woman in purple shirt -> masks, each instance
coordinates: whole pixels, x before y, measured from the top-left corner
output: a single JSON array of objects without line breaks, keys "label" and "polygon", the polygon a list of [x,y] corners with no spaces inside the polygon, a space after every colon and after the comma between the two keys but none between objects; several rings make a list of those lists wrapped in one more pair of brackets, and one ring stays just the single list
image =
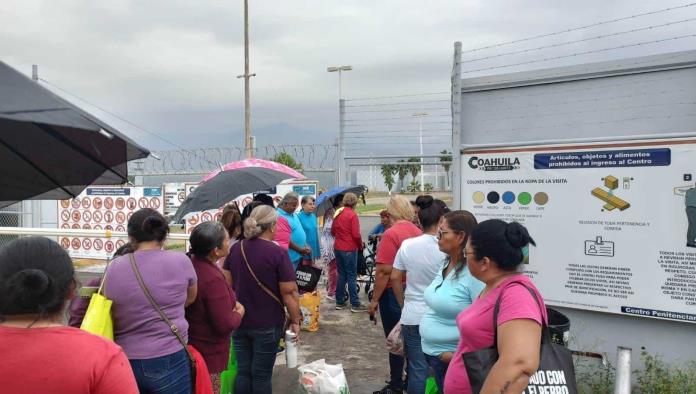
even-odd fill
[{"label": "woman in purple shirt", "polygon": [[110,263],[106,272],[104,289],[106,297],[113,300],[112,312],[115,342],[123,348],[130,362],[141,394],[158,393],[187,394],[191,392],[190,364],[186,351],[159,314],[152,306],[139,285],[130,262],[130,257],[134,256],[137,267],[152,296],[166,315],[177,327],[184,339],[188,339],[188,328],[184,308],[195,301],[197,290],[197,277],[190,260],[185,254],[162,250],[169,228],[165,219],[159,212],[151,209],[143,209],[134,213],[128,223],[129,240],[136,252],[115,259]]},{"label": "woman in purple shirt", "polygon": [[238,393],[266,394],[272,392],[271,380],[279,341],[284,329],[285,315],[284,306],[290,314],[290,329],[299,336],[301,315],[299,308],[299,299],[294,270],[286,251],[273,242],[278,215],[272,207],[261,205],[254,209],[243,225],[245,239],[234,245],[225,263],[225,269],[229,270],[234,279],[233,286],[239,302],[244,305],[246,312],[240,326],[233,334],[234,345],[238,364],[238,372],[235,389]]}]

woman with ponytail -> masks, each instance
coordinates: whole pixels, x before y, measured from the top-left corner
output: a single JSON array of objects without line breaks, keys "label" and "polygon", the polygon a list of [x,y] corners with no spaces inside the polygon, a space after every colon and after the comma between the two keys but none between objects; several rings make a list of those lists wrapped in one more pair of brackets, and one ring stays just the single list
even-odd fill
[{"label": "woman with ponytail", "polygon": [[445,214],[436,231],[437,247],[444,255],[432,281],[424,292],[424,300],[427,308],[420,322],[419,331],[421,338],[422,351],[429,366],[433,369],[436,382],[441,392],[443,388],[444,377],[459,342],[459,334],[455,320],[458,314],[470,306],[484,287],[484,284],[472,276],[467,267],[466,257],[464,251],[468,240],[477,226],[477,222],[473,214],[467,211],[459,210]]},{"label": "woman with ponytail", "polygon": [[75,297],[76,287],[72,262],[67,253],[54,241],[41,237],[30,237],[14,240],[0,250],[0,346],[5,356],[4,364],[0,371],[0,391],[10,393],[137,394],[138,390],[132,371],[123,350],[112,342],[73,327],[65,327],[63,324],[67,303]]},{"label": "woman with ponytail", "polygon": [[184,340],[188,340],[189,325],[185,318],[185,307],[193,303],[197,294],[197,277],[190,259],[183,253],[162,250],[170,229],[164,217],[157,211],[150,209],[141,209],[133,214],[127,225],[129,240],[135,252],[116,258],[109,265],[104,278],[104,290],[106,297],[113,301],[112,311],[115,342],[123,347],[130,362],[141,393],[191,393],[190,363],[186,350],[150,302],[140,286],[131,263],[132,258],[154,300],[177,328]]},{"label": "woman with ponytail", "polygon": [[[546,317],[546,310],[541,295],[529,278],[523,274],[521,268],[524,258],[524,250],[529,244],[536,245],[526,228],[517,222],[507,223],[501,220],[488,220],[483,222],[472,232],[465,249],[467,265],[472,275],[484,283],[485,287],[474,303],[457,316],[456,323],[460,333],[460,341],[447,373],[444,385],[445,393],[459,393],[468,394],[472,391],[463,358],[463,354],[491,347],[496,336],[499,357],[484,382],[481,393],[522,392],[528,385],[530,377],[539,366],[542,324]],[[493,327],[495,305],[499,298],[500,304],[497,320],[497,327]]]},{"label": "woman with ponytail", "polygon": [[278,218],[278,214],[274,208],[266,205],[258,205],[243,223],[244,239],[235,244],[225,262],[224,268],[232,273],[234,289],[240,303],[245,306],[246,312],[239,327],[233,334],[234,346],[237,358],[238,370],[235,386],[236,392],[264,394],[272,392],[272,377],[279,341],[284,332],[285,307],[289,314],[289,328],[299,337],[301,315],[299,307],[299,296],[295,278],[295,273],[287,251],[274,242]]},{"label": "woman with ponytail", "polygon": [[220,393],[220,375],[227,367],[230,348],[230,335],[240,324],[245,311],[243,306],[236,300],[236,296],[230,287],[221,269],[215,263],[225,258],[230,253],[230,236],[223,223],[211,221],[202,223],[195,227],[190,236],[190,255],[198,280],[198,292],[195,302],[186,308],[186,318],[189,324],[189,342],[203,355],[210,374],[214,393]]}]

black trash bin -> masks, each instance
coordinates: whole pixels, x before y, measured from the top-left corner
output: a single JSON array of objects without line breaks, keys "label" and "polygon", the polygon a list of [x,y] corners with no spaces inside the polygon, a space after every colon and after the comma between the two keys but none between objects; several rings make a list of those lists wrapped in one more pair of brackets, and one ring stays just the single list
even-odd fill
[{"label": "black trash bin", "polygon": [[570,333],[570,321],[568,317],[562,313],[547,306],[548,325],[552,341],[557,344],[567,347],[568,345]]}]

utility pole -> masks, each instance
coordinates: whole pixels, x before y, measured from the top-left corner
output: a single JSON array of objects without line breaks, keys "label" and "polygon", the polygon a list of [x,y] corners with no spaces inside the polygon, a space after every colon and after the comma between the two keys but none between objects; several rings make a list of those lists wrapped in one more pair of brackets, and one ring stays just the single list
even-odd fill
[{"label": "utility pole", "polygon": [[247,158],[253,158],[252,140],[250,120],[250,78],[257,75],[249,73],[249,32],[248,9],[248,0],[244,0],[244,51],[245,63],[244,74],[236,77],[245,79],[245,150]]},{"label": "utility pole", "polygon": [[420,167],[420,192],[424,191],[424,175],[423,154],[423,138],[422,131],[423,133],[422,124],[422,118],[427,116],[430,114],[423,112],[417,113],[411,116],[419,118],[419,141]]},{"label": "utility pole", "polygon": [[339,131],[337,151],[337,164],[336,172],[337,186],[341,186],[345,180],[346,182],[345,169],[345,164],[344,127],[345,101],[342,97],[342,71],[352,71],[352,66],[348,65],[336,66],[327,67],[327,72],[338,72],[339,77],[338,86],[339,110]]}]

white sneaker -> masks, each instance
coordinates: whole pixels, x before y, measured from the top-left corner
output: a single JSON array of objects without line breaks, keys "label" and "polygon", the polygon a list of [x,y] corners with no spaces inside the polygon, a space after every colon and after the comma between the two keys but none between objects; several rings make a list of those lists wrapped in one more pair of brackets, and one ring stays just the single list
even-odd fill
[{"label": "white sneaker", "polygon": [[327,299],[331,301],[336,301],[336,298],[334,296],[327,295],[325,296],[326,298]]}]

